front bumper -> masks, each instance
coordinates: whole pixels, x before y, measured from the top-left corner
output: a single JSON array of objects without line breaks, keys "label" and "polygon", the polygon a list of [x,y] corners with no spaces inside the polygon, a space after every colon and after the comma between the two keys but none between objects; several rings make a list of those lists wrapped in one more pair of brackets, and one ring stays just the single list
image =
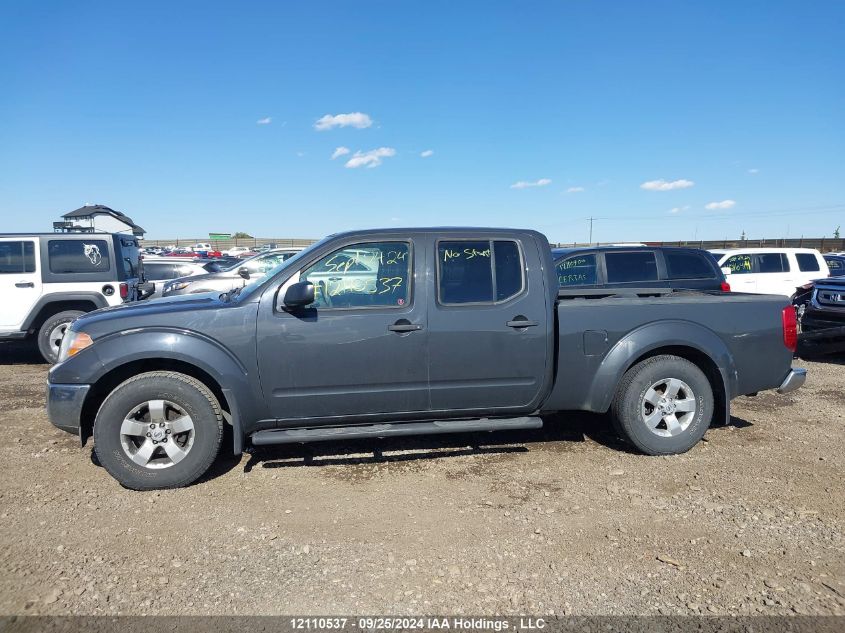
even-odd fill
[{"label": "front bumper", "polygon": [[90,385],[80,384],[56,384],[48,383],[47,392],[47,406],[48,416],[52,424],[58,428],[67,432],[79,435],[80,431],[82,410],[86,395],[90,389]]},{"label": "front bumper", "polygon": [[792,368],[777,390],[778,393],[785,394],[796,390],[803,386],[806,380],[807,369],[799,368]]}]

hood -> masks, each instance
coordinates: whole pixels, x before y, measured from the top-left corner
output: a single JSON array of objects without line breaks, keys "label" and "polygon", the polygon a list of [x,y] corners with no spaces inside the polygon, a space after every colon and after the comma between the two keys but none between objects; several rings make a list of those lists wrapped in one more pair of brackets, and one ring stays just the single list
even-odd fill
[{"label": "hood", "polygon": [[88,330],[92,328],[99,330],[112,321],[121,320],[120,330],[147,325],[152,325],[164,320],[169,322],[179,318],[179,314],[218,309],[226,303],[220,299],[221,292],[208,292],[210,293],[193,294],[162,298],[146,301],[139,301],[101,309],[80,316],[72,325],[73,330]]},{"label": "hood", "polygon": [[830,277],[818,279],[814,281],[815,286],[833,287],[839,289],[845,289],[845,276],[839,276],[835,277]]}]

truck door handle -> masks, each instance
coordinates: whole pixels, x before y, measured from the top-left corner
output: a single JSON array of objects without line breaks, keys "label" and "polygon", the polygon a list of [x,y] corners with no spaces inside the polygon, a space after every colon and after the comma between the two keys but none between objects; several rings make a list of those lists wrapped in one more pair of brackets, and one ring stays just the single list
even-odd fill
[{"label": "truck door handle", "polygon": [[401,319],[391,325],[389,325],[387,329],[390,331],[401,333],[405,333],[415,331],[422,330],[422,325],[417,324],[413,324],[406,319]]},{"label": "truck door handle", "polygon": [[509,327],[518,329],[523,328],[538,326],[540,322],[528,320],[524,317],[518,317],[513,320],[506,322],[506,325]]},{"label": "truck door handle", "polygon": [[16,282],[15,285],[18,288],[30,288],[34,287],[34,283],[32,282],[25,282],[21,281],[23,282]]}]

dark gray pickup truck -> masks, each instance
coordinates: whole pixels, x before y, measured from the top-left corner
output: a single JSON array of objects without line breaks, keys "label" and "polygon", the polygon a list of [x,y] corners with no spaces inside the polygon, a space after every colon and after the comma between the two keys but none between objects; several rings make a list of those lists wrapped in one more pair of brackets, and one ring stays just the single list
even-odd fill
[{"label": "dark gray pickup truck", "polygon": [[259,281],[230,293],[194,295],[96,311],[75,320],[63,342],[59,362],[49,373],[48,408],[53,425],[86,439],[93,433],[98,461],[123,485],[137,490],[184,486],[201,476],[215,460],[223,441],[225,424],[232,425],[233,451],[239,455],[246,439],[254,445],[420,434],[538,428],[545,413],[569,410],[611,412],[619,434],[644,454],[676,454],[694,447],[711,423],[727,420],[731,398],[773,388],[786,393],[804,384],[804,370],[790,368],[796,340],[795,312],[785,297],[662,290],[650,288],[560,290],[547,238],[535,231],[491,229],[395,229],[343,233],[326,238],[278,266]]}]

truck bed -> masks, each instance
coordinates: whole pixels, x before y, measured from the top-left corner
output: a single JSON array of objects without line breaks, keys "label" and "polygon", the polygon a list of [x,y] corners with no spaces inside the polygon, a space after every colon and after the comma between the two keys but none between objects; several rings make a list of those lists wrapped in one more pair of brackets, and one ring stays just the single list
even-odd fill
[{"label": "truck bed", "polygon": [[544,408],[550,410],[574,410],[607,411],[616,385],[610,380],[655,350],[674,347],[700,350],[702,357],[710,357],[725,382],[729,398],[770,388],[784,379],[783,368],[790,365],[792,354],[784,345],[772,345],[771,341],[782,339],[781,310],[789,305],[787,298],[779,296],[631,288],[623,292],[612,290],[560,291],[555,309],[557,325],[557,373],[552,391]]}]

